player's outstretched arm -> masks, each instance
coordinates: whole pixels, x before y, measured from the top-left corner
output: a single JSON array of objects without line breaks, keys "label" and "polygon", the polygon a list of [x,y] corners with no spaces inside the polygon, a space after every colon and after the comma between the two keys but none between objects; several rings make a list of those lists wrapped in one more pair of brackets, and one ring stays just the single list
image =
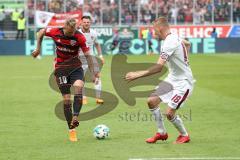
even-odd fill
[{"label": "player's outstretched arm", "polygon": [[35,58],[40,54],[41,50],[41,46],[43,38],[45,34],[45,29],[41,29],[38,33],[37,38],[37,45],[36,49],[32,52],[32,56]]},{"label": "player's outstretched arm", "polygon": [[188,41],[184,39],[182,41],[186,47],[188,52],[189,53],[191,45],[192,44]]},{"label": "player's outstretched arm", "polygon": [[160,57],[158,60],[157,64],[154,65],[146,70],[133,72],[130,72],[125,75],[125,80],[130,81],[143,77],[149,76],[157,73],[161,72],[163,67],[165,63],[165,60],[164,60]]},{"label": "player's outstretched arm", "polygon": [[93,81],[94,83],[95,81],[96,80],[94,79],[99,78],[99,73],[95,71],[95,68],[99,67],[97,66],[93,66],[95,65],[99,65],[96,63],[97,64],[93,63],[92,55],[91,57],[89,49],[86,53],[85,51],[84,54],[86,58],[90,72],[92,73],[93,76],[94,74]]},{"label": "player's outstretched arm", "polygon": [[99,43],[95,42],[95,46],[97,50],[99,58],[101,59],[102,64],[106,63],[105,62],[104,58],[102,54],[102,52],[101,45]]}]

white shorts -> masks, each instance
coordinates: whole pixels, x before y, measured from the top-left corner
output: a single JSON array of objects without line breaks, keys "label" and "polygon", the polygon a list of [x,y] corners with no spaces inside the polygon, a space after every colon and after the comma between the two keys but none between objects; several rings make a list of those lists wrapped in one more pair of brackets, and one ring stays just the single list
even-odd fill
[{"label": "white shorts", "polygon": [[192,93],[194,86],[195,85],[191,84],[188,80],[171,80],[167,78],[159,84],[155,89],[155,92],[150,95],[153,96],[159,96],[159,97],[163,103],[165,103],[170,107],[173,109],[178,109],[183,106],[183,104]]},{"label": "white shorts", "polygon": [[[84,73],[85,75],[88,69],[88,64],[86,59],[85,56],[80,56],[81,64],[82,62],[82,67],[84,71]],[[94,69],[96,72],[100,72],[99,64],[97,58],[98,57],[92,56],[93,63]]]}]

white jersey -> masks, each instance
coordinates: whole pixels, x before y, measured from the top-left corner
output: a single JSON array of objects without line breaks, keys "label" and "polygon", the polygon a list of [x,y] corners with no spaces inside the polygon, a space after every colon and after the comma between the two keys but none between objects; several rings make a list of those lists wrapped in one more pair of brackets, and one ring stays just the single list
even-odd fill
[{"label": "white jersey", "polygon": [[[90,29],[91,30],[87,33],[85,33],[81,30],[83,29],[79,29],[80,32],[84,35],[86,39],[86,44],[88,48],[89,46],[90,52],[91,53],[89,54],[94,55],[94,49],[93,51],[94,45],[97,41],[97,34],[94,30]],[[82,50],[80,48],[80,54],[82,54]]]},{"label": "white jersey", "polygon": [[161,55],[160,55],[162,59],[166,60],[168,66],[169,72],[168,76],[167,78],[172,80],[174,81],[183,80],[187,80],[191,83],[193,84],[195,81],[193,77],[191,69],[189,65],[188,54],[187,50],[185,46],[182,41],[182,39],[177,36],[179,35],[173,34],[169,34],[163,42],[161,48]]}]

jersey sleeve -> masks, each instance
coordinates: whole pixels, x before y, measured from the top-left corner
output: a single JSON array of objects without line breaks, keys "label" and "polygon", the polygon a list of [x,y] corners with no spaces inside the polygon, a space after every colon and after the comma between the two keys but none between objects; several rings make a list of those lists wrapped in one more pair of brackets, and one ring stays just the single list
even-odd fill
[{"label": "jersey sleeve", "polygon": [[80,46],[80,47],[83,52],[84,53],[90,50],[89,49],[89,48],[86,44],[86,37],[85,39],[84,35],[82,35],[78,37],[78,42]]},{"label": "jersey sleeve", "polygon": [[163,60],[168,61],[170,56],[174,53],[178,46],[178,40],[176,39],[168,39],[170,40],[166,40],[163,45],[161,49],[161,53],[160,56]]},{"label": "jersey sleeve", "polygon": [[57,28],[45,28],[45,36],[52,37],[53,37],[54,33],[55,35],[56,29]]},{"label": "jersey sleeve", "polygon": [[98,41],[97,33],[93,30],[92,29],[93,40],[94,44],[96,43],[100,43]]}]

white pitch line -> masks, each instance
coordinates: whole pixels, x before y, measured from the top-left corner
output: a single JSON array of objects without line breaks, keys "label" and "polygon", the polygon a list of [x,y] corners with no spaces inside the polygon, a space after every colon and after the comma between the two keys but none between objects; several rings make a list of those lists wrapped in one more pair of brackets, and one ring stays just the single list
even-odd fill
[{"label": "white pitch line", "polygon": [[183,157],[181,158],[131,158],[128,160],[240,160],[240,157]]}]

